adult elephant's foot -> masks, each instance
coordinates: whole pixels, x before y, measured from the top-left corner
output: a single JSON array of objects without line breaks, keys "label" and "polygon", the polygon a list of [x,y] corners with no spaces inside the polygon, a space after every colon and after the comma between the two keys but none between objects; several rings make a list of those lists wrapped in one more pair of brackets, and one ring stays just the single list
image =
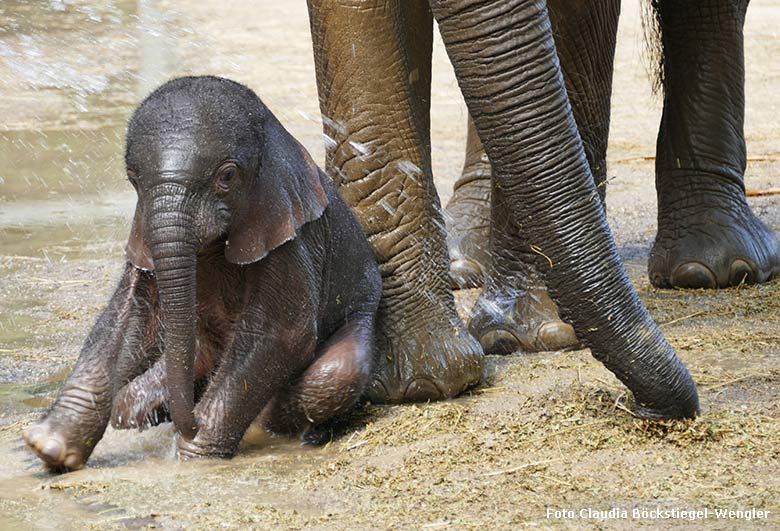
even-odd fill
[{"label": "adult elephant's foot", "polygon": [[449,251],[451,280],[453,289],[464,289],[482,287],[487,270],[489,257],[488,251],[490,234],[490,201],[491,185],[489,164],[486,159],[477,163],[456,183],[452,196],[445,209],[445,218],[447,229],[447,243]]},{"label": "adult elephant's foot", "polygon": [[659,229],[650,256],[648,268],[651,282],[654,286],[664,288],[705,288],[712,289],[738,285],[742,283],[761,283],[780,275],[780,254],[777,241],[773,234],[753,213],[747,203],[741,188],[733,192],[703,197],[693,194],[659,205]]},{"label": "adult elephant's foot", "polygon": [[380,317],[376,337],[378,363],[373,382],[365,394],[366,398],[375,403],[420,402],[450,398],[477,384],[481,380],[483,353],[480,344],[470,335],[455,311],[452,294],[448,293],[445,301],[430,300],[422,296],[413,304],[406,304],[403,312],[391,313],[386,305],[380,309]]},{"label": "adult elephant's foot", "polygon": [[22,435],[28,447],[53,471],[61,472],[80,468],[84,465],[103,434],[107,420],[102,412],[106,409],[104,400],[87,390],[73,387],[64,389],[50,412],[42,419],[24,430]]},{"label": "adult elephant's foot", "polygon": [[486,354],[508,354],[519,351],[526,352],[554,351],[575,348],[581,346],[571,326],[560,319],[557,306],[550,296],[543,282],[535,272],[529,272],[521,289],[515,286],[499,285],[490,280],[473,307],[468,329],[480,342]]}]

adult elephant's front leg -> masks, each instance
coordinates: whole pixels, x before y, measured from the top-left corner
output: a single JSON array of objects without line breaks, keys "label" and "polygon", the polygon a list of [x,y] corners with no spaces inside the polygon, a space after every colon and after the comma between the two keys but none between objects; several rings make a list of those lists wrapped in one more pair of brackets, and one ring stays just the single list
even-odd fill
[{"label": "adult elephant's front leg", "polygon": [[748,0],[664,0],[657,3],[664,52],[663,71],[664,107],[657,147],[656,184],[658,199],[658,233],[650,256],[649,275],[653,284],[660,287],[716,288],[747,282],[762,282],[780,273],[780,255],[777,242],[772,233],[753,213],[747,203],[743,181],[746,164],[746,149],[743,129],[744,115],[744,72],[743,27]]},{"label": "adult elephant's front leg", "polygon": [[605,365],[634,392],[638,415],[653,418],[688,417],[698,413],[698,398],[693,380],[638,299],[618,256],[598,196],[564,86],[545,2],[524,0],[431,0],[431,4],[471,115],[493,165],[496,180],[507,200],[514,222],[527,230],[527,240],[550,260],[543,272],[551,294],[579,337]]},{"label": "adult elephant's front leg", "polygon": [[383,293],[376,334],[380,360],[376,379],[367,395],[373,401],[428,400],[454,396],[480,380],[482,353],[479,343],[467,332],[456,312],[450,284],[444,226],[431,171],[429,125],[430,69],[432,38],[432,19],[426,3],[414,0],[353,2],[333,0],[309,0],[321,108],[328,137],[326,169],[338,184],[342,195],[356,213],[378,259],[383,277]]}]

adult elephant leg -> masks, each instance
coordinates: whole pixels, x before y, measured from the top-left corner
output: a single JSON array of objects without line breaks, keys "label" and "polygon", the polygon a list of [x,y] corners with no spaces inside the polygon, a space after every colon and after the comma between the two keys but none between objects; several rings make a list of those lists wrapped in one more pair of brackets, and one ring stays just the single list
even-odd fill
[{"label": "adult elephant leg", "polygon": [[383,294],[378,315],[376,340],[379,360],[376,377],[367,394],[372,401],[389,402],[436,399],[454,396],[481,379],[482,347],[466,330],[456,312],[450,286],[444,224],[431,173],[429,123],[430,66],[432,39],[432,20],[427,4],[417,0],[381,0],[357,2],[342,0],[309,0],[318,87],[325,132],[333,141],[327,144],[326,170],[340,186],[340,192],[358,217],[379,262],[383,280]]},{"label": "adult elephant leg", "polygon": [[525,228],[526,239],[550,260],[543,273],[552,297],[559,305],[563,318],[572,324],[578,336],[604,364],[633,391],[638,415],[651,418],[691,417],[699,411],[696,388],[689,374],[640,302],[621,263],[601,206],[564,86],[545,2],[536,0],[466,1],[431,0],[431,5],[468,106],[491,161],[497,186],[501,187],[516,224]]},{"label": "adult elephant leg", "polygon": [[533,252],[514,222],[510,204],[500,187],[495,186],[492,191],[491,203],[492,229],[490,245],[491,259],[484,287],[473,309],[468,330],[479,340],[486,354],[508,354],[519,351],[530,352],[565,349],[578,346],[579,342],[572,327],[560,320],[557,306],[550,297],[544,282],[537,270],[538,254]]},{"label": "adult elephant leg", "polygon": [[98,319],[87,338],[75,367],[64,383],[52,408],[40,421],[25,430],[23,436],[29,447],[52,469],[74,469],[83,465],[102,436],[110,418],[113,397],[117,390],[119,381],[125,381],[142,370],[151,352],[160,352],[155,347],[158,338],[154,288],[150,275],[137,269],[128,263],[120,283],[109,304]]},{"label": "adult elephant leg", "polygon": [[[581,134],[586,153],[602,201],[606,191],[606,155],[609,127],[613,66],[620,5],[620,0],[608,0],[596,3],[579,0],[550,0],[548,5],[561,67],[573,112]],[[490,208],[490,163],[472,121],[469,115],[465,162],[461,177],[455,183],[452,196],[446,207],[446,216],[453,288],[481,287],[489,266]],[[551,311],[532,304],[536,311],[542,310],[549,320],[557,321],[557,310],[551,305]],[[541,284],[534,289],[543,291],[545,287]]]},{"label": "adult elephant leg", "polygon": [[763,223],[754,215],[747,203],[743,181],[746,164],[746,149],[743,129],[744,115],[744,72],[743,27],[748,0],[660,0],[655,2],[664,50],[663,71],[664,105],[657,146],[656,181],[658,200],[658,231],[649,262],[649,274],[652,284],[660,287],[717,288],[740,284],[762,282],[780,274],[780,256],[776,239]]},{"label": "adult elephant leg", "polygon": [[[579,343],[571,326],[561,321],[557,307],[550,297],[535,264],[541,256],[534,252],[525,239],[525,228],[512,221],[512,212],[505,200],[496,196],[500,190],[494,190],[492,214],[492,237],[490,241],[490,261],[484,288],[474,308],[469,330],[480,340],[486,353],[507,353],[519,350],[530,352],[577,347]],[[620,7],[620,1],[586,2],[579,0],[555,0],[548,3],[557,52],[575,120],[581,135],[587,159],[600,197],[603,203],[606,187],[606,154],[609,129],[613,64]]]},{"label": "adult elephant leg", "polygon": [[447,243],[450,255],[450,271],[454,290],[482,287],[489,262],[489,244],[491,229],[490,209],[491,187],[491,174],[490,163],[474,126],[473,121],[469,115],[467,127],[467,139],[465,161],[461,176],[455,183],[452,196],[445,209],[445,219],[447,227]]}]

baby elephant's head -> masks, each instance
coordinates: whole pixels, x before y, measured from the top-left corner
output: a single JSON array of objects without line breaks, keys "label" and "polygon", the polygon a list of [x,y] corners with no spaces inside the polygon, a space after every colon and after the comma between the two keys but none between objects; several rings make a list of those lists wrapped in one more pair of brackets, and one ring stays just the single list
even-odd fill
[{"label": "baby elephant's head", "polygon": [[127,251],[129,260],[139,268],[152,271],[167,267],[165,262],[185,253],[194,257],[198,250],[221,238],[227,238],[225,254],[229,261],[242,264],[258,261],[275,248],[293,238],[302,225],[320,217],[327,203],[316,166],[305,150],[282,126],[256,95],[249,88],[228,79],[205,76],[177,78],[164,84],[145,99],[133,114],[128,127],[126,155],[127,177],[138,193],[138,201]]},{"label": "baby elephant's head", "polygon": [[165,333],[165,359],[171,399],[171,415],[177,427],[186,438],[194,435],[193,398],[193,359],[195,347],[197,255],[205,246],[224,241],[225,257],[231,263],[246,264],[258,261],[275,248],[292,239],[301,226],[321,216],[327,204],[318,169],[304,149],[283,127],[250,89],[233,81],[215,77],[187,77],[170,81],[152,93],[133,114],[128,127],[126,157],[127,176],[137,192],[138,200],[127,250],[128,259],[138,268],[154,272],[160,297],[160,307]]}]

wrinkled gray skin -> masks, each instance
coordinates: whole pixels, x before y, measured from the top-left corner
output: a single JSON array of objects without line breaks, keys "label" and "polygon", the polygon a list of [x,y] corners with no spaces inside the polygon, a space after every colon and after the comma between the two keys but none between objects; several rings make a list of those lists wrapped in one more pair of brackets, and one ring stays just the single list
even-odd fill
[{"label": "wrinkled gray skin", "polygon": [[[656,185],[658,196],[658,230],[648,265],[650,281],[657,287],[716,288],[766,281],[780,274],[780,254],[775,237],[748,207],[743,181],[745,171],[743,26],[748,2],[744,0],[660,0],[650,5],[647,23],[656,27],[650,43],[660,51],[661,84],[664,95],[664,109],[657,142]],[[558,313],[537,273],[528,246],[514,245],[524,226],[517,227],[500,212],[500,196],[494,198],[491,212],[491,167],[474,127],[470,121],[464,169],[446,209],[453,283],[454,287],[485,286],[468,327],[488,353],[497,353],[576,345],[576,336],[558,320]],[[587,2],[578,0],[548,0],[548,6],[563,77],[593,176],[603,200],[606,182],[606,159],[613,63],[620,1]]]},{"label": "wrinkled gray skin", "polygon": [[[121,426],[138,425],[150,404],[162,396],[179,433],[179,452],[182,457],[233,455],[247,427],[259,415],[274,430],[292,434],[312,429],[354,404],[368,384],[375,361],[373,351],[374,319],[381,291],[378,267],[358,224],[334,186],[251,90],[234,82],[216,77],[189,77],[170,81],[151,94],[138,108],[129,123],[126,158],[128,175],[139,196],[128,248],[129,262],[115,293],[86,340],[79,359],[48,414],[24,432],[26,442],[51,469],[74,469],[84,464],[106,428],[114,407],[114,423]],[[155,382],[157,394],[136,408],[134,381],[117,398],[118,390],[146,370],[140,382]]]},{"label": "wrinkled gray skin", "polygon": [[[378,322],[380,364],[368,397],[375,401],[425,400],[453,396],[478,380],[482,348],[457,317],[453,303],[442,214],[431,174],[429,120],[432,24],[435,17],[476,129],[492,166],[493,180],[508,220],[523,231],[521,244],[535,249],[533,261],[577,337],[634,392],[637,415],[653,418],[690,417],[699,411],[694,382],[639,301],[617,255],[564,84],[546,3],[527,0],[382,0],[355,2],[346,0],[308,0],[324,132],[335,140],[327,149],[326,168],[357,215],[374,248],[383,275],[383,293]],[[523,284],[512,284],[510,289],[525,290]],[[518,277],[511,269],[505,276]]]}]

